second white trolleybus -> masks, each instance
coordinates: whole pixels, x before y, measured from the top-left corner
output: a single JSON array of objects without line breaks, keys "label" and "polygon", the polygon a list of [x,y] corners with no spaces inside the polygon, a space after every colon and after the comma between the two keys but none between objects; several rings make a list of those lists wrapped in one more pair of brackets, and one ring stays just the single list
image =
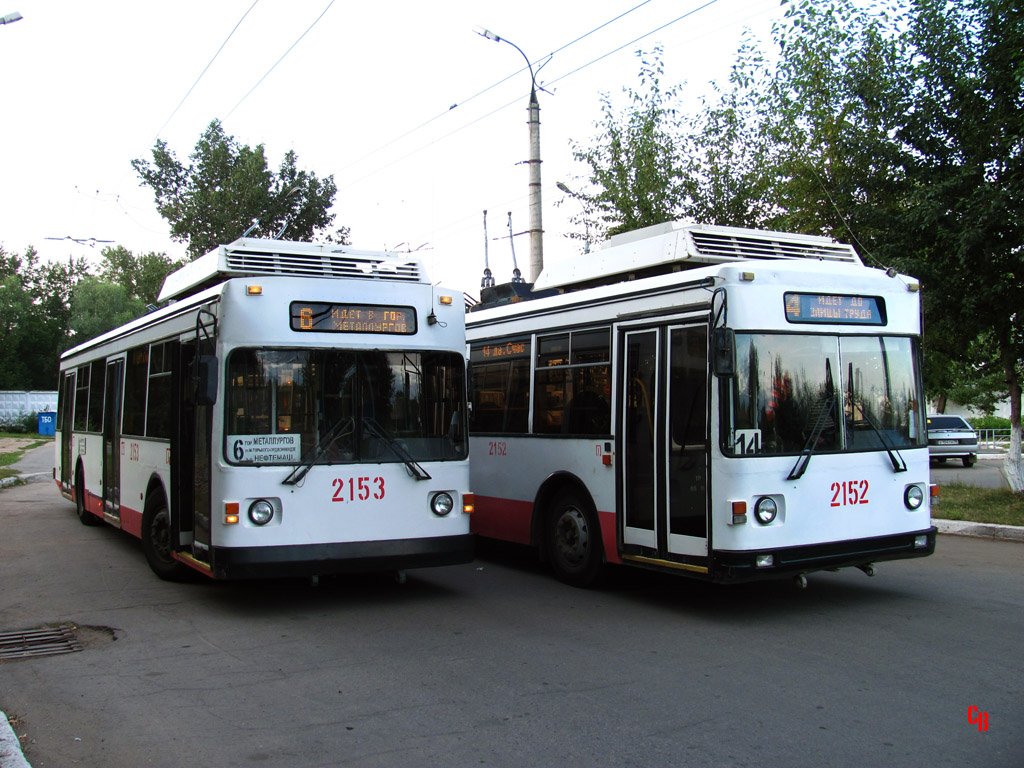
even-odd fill
[{"label": "second white trolleybus", "polygon": [[855,566],[871,574],[875,562],[932,554],[936,532],[930,521],[931,492],[920,357],[919,283],[912,278],[865,266],[852,248],[821,237],[672,223],[613,237],[603,249],[547,267],[531,291],[490,289],[467,319],[471,374],[471,481],[477,496],[472,529],[482,536],[537,546],[564,582],[592,584],[604,563],[626,563],[727,582],[788,575],[804,585],[806,572]]},{"label": "second white trolleybus", "polygon": [[343,246],[242,239],[207,254],[166,278],[160,299],[168,305],[70,350],[62,356],[55,476],[61,492],[74,501],[83,523],[108,522],[140,538],[150,567],[163,578],[177,578],[193,570],[218,579],[327,574],[347,570],[391,570],[465,562],[472,558],[466,417],[464,302],[461,294],[432,287],[419,260],[407,254],[362,252]]}]

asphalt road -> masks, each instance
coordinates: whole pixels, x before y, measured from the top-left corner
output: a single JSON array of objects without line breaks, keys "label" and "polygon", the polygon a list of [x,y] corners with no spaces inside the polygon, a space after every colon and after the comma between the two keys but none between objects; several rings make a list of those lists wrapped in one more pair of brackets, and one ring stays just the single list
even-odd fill
[{"label": "asphalt road", "polygon": [[15,717],[33,768],[173,766],[629,766],[1020,766],[1024,760],[1024,654],[1024,544],[942,536],[933,558],[882,564],[873,580],[858,571],[813,575],[806,591],[785,582],[719,587],[632,570],[617,573],[605,589],[586,591],[562,586],[519,550],[493,549],[470,565],[413,572],[404,586],[376,576],[324,581],[316,588],[299,581],[169,584],[150,574],[137,541],[108,527],[85,528],[49,482],[0,490],[0,633],[71,621],[86,645],[82,652],[0,664],[0,709]]},{"label": "asphalt road", "polygon": [[940,485],[959,483],[984,488],[1008,488],[1008,484],[1002,474],[1001,469],[1003,463],[1002,458],[982,458],[970,468],[964,467],[960,461],[948,460],[944,463],[931,462],[931,481]]}]

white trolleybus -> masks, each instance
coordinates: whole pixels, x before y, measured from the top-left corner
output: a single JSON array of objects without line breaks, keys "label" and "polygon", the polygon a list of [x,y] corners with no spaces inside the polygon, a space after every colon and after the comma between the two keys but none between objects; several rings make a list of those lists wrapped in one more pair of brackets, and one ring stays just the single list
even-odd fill
[{"label": "white trolleybus", "polygon": [[84,524],[106,522],[139,537],[148,562],[159,576],[175,580],[194,570],[215,578],[316,576],[350,570],[392,570],[466,562],[472,558],[466,405],[464,302],[462,294],[432,287],[419,261],[407,254],[365,252],[332,245],[241,239],[203,256],[167,278],[159,299],[168,305],[66,352],[62,357],[55,478],[63,495],[73,500]]},{"label": "white trolleybus", "polygon": [[807,572],[853,566],[873,575],[875,562],[930,555],[935,546],[920,360],[919,284],[911,278],[864,266],[852,248],[821,237],[672,223],[611,238],[604,249],[546,267],[533,287],[512,284],[484,290],[483,301],[466,317],[470,356],[472,484],[477,496],[471,529],[481,536],[537,546],[561,580],[582,586],[594,582],[604,563],[625,563],[726,582],[791,575],[804,587]]}]

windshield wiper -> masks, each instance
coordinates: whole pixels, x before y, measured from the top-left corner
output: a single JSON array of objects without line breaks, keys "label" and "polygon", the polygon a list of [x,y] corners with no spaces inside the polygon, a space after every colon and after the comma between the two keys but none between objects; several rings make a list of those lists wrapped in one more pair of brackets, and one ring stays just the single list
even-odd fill
[{"label": "windshield wiper", "polygon": [[908,469],[902,456],[894,445],[891,448],[883,433],[867,414],[863,409],[861,414],[864,422],[868,424],[878,437],[882,445],[886,450],[893,467],[894,474],[907,471]]},{"label": "windshield wiper", "polygon": [[412,476],[418,480],[427,480],[432,479],[428,472],[419,464],[415,460],[401,444],[399,440],[390,434],[370,416],[364,416],[362,421],[364,426],[370,433],[386,442],[388,446],[402,459]]},{"label": "windshield wiper", "polygon": [[[313,448],[310,453],[311,458],[299,465],[283,480],[281,484],[294,485],[301,481],[333,442],[344,434],[350,434],[354,425],[352,417],[339,419],[328,431]],[[343,433],[344,427],[348,427],[348,432]]]},{"label": "windshield wiper", "polygon": [[838,405],[838,398],[835,392],[827,397],[826,404],[819,413],[817,419],[801,453],[786,479],[789,480],[797,480],[805,473],[811,457],[815,453],[814,448],[828,422],[827,418]]}]

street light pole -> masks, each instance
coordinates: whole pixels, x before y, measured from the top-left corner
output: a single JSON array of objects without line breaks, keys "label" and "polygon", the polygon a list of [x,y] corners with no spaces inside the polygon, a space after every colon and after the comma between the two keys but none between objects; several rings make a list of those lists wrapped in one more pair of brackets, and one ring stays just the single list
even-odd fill
[{"label": "street light pole", "polygon": [[517,50],[526,61],[531,77],[531,91],[529,103],[529,131],[530,153],[528,162],[529,168],[529,227],[530,239],[529,282],[534,283],[543,269],[543,238],[541,176],[539,103],[537,97],[536,75],[529,59],[519,47],[507,39],[501,37],[486,29],[476,29],[477,33],[490,40],[507,43]]}]

